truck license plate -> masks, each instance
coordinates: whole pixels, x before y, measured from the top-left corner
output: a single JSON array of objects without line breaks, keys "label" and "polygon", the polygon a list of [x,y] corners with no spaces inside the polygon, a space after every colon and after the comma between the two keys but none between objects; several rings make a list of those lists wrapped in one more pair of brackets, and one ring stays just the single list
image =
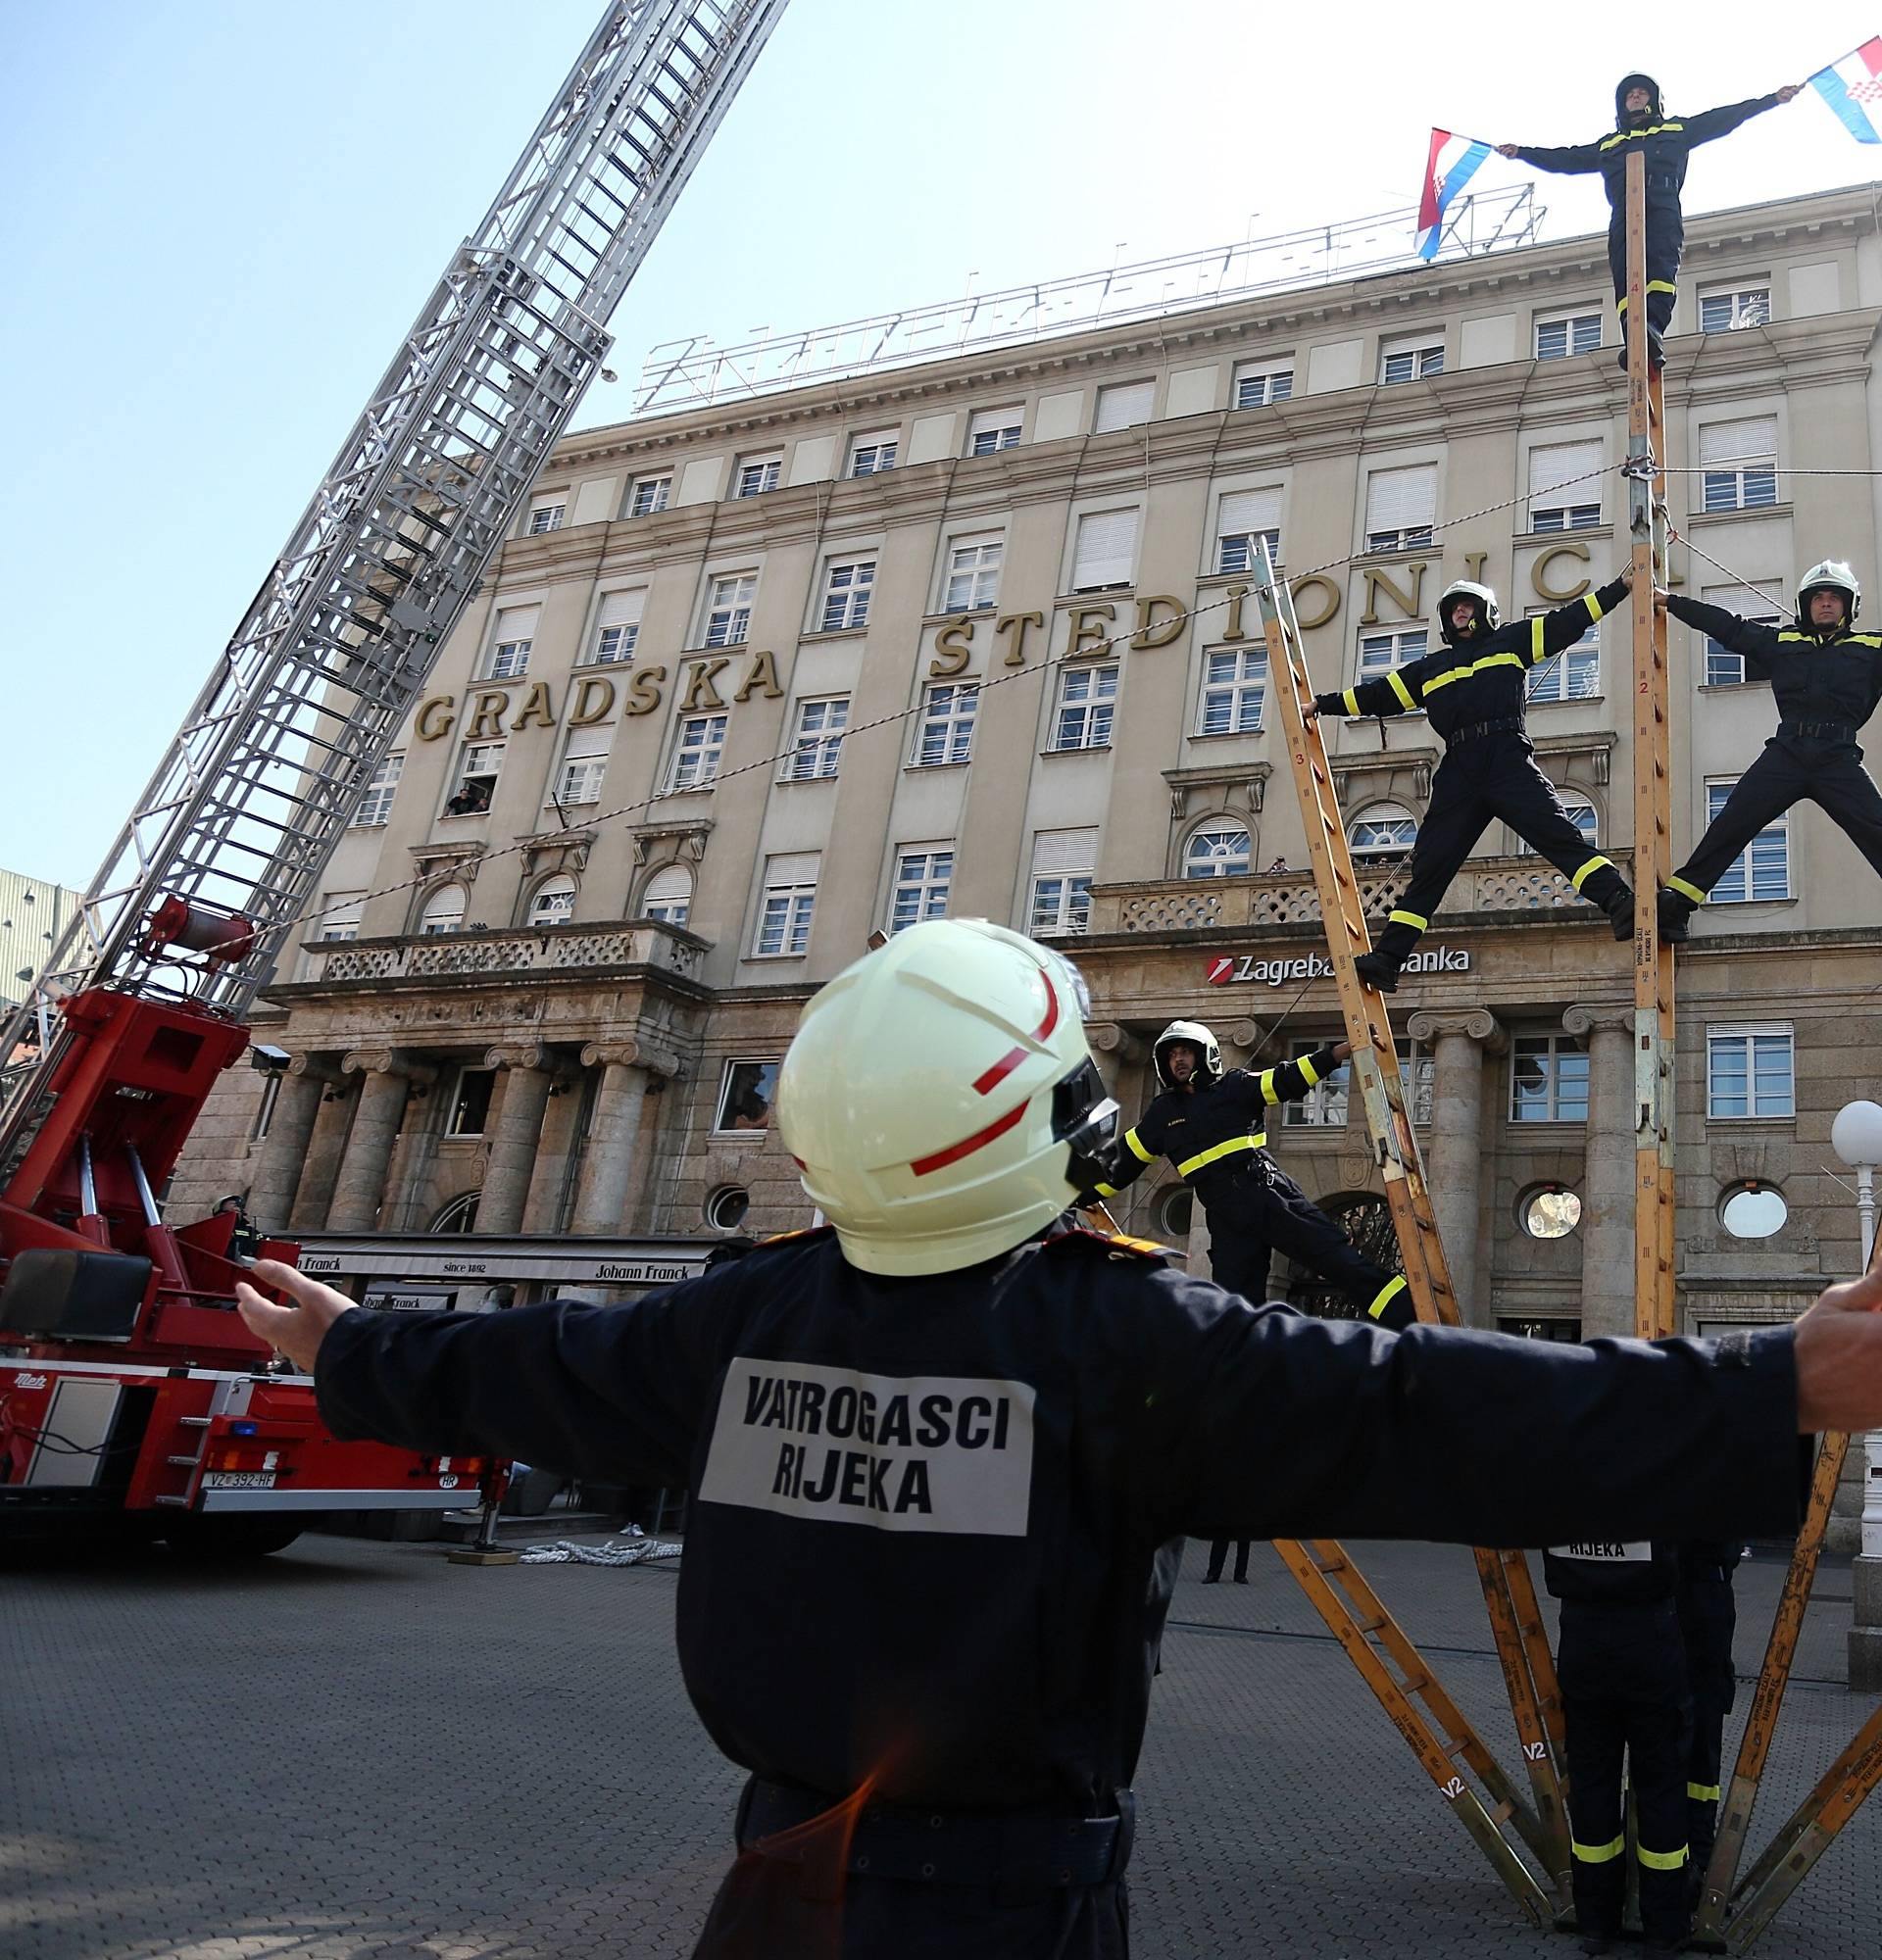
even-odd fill
[{"label": "truck license plate", "polygon": [[203,1475],[202,1486],[205,1490],[253,1489],[274,1489],[276,1481],[276,1473],[270,1471],[246,1471],[242,1472],[210,1472]]}]

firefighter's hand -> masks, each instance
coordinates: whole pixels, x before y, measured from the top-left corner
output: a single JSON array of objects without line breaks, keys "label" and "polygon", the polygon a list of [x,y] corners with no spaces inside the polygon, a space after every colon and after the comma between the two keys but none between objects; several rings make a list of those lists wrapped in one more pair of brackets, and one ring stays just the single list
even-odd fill
[{"label": "firefighter's hand", "polygon": [[1302,705],[1301,710],[1304,721],[1310,722],[1318,718],[1320,711],[1316,701],[1310,696]]},{"label": "firefighter's hand", "polygon": [[1334,1046],[1333,1052],[1335,1062],[1343,1064],[1351,1059],[1354,1050],[1351,1042],[1343,1040]]},{"label": "firefighter's hand", "polygon": [[1496,146],[1497,154],[1508,160],[1512,160],[1517,157],[1518,147],[1515,143],[1503,143]]},{"label": "firefighter's hand", "polygon": [[288,1296],[293,1304],[276,1306],[244,1281],[236,1284],[236,1303],[244,1322],[254,1334],[290,1358],[303,1372],[311,1374],[325,1332],[355,1304],[339,1292],[277,1260],[257,1260],[251,1269],[258,1279]]},{"label": "firefighter's hand", "polygon": [[1795,1355],[1798,1383],[1798,1428],[1801,1433],[1868,1431],[1882,1426],[1882,1270],[1872,1270],[1863,1278],[1827,1289],[1796,1324]]},{"label": "firefighter's hand", "polygon": [[1657,587],[1654,592],[1654,605],[1656,612],[1659,614],[1665,614],[1668,610],[1669,592],[1665,589]]},{"label": "firefighter's hand", "polygon": [[1788,84],[1780,87],[1775,91],[1779,104],[1787,104],[1801,92],[1801,85],[1795,84]]}]

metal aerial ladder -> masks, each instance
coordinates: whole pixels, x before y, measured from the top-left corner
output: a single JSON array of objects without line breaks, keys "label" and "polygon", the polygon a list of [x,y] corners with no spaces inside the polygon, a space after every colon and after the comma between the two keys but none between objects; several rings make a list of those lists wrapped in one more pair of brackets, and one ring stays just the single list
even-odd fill
[{"label": "metal aerial ladder", "polygon": [[[1423,1664],[1367,1588],[1347,1583],[1350,1563],[1335,1545],[1278,1547],[1437,1785],[1455,1806],[1524,1909],[1540,1924],[1551,1908],[1548,1892],[1498,1827],[1507,1817],[1539,1861],[1559,1901],[1566,1902],[1570,1848],[1561,1771],[1562,1717],[1552,1658],[1526,1556],[1521,1550],[1476,1550],[1478,1573],[1529,1779],[1532,1806],[1524,1806],[1478,1738],[1450,1727],[1456,1712]],[[1313,694],[1291,594],[1276,578],[1266,545],[1259,541],[1256,567],[1269,664],[1304,825],[1365,1121],[1404,1259],[1408,1287],[1419,1319],[1457,1325],[1461,1317],[1429,1198],[1386,1007],[1378,992],[1362,984],[1352,961],[1371,945],[1318,718],[1309,715]],[[1456,1772],[1460,1762],[1475,1772],[1492,1800],[1486,1808]],[[1448,1733],[1440,1736],[1410,1703],[1416,1691]],[[1337,1576],[1351,1606],[1325,1581]]]},{"label": "metal aerial ladder", "polygon": [[786,0],[619,0],[609,7],[479,225],[451,259],[223,652],[29,995],[0,1036],[0,1327],[27,1340],[128,1342],[157,1353],[219,1354],[246,1366],[262,1348],[233,1312],[228,1219],[170,1228],[156,1200],[219,1074],[247,1048],[246,1012],[294,926],[313,906],[322,870],[479,579],[612,344],[605,324],[786,5]]}]

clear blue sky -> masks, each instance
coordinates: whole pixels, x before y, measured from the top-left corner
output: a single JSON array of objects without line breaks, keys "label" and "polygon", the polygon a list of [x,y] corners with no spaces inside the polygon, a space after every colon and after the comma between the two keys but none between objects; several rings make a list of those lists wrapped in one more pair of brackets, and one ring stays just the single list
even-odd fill
[{"label": "clear blue sky", "polygon": [[[600,0],[4,0],[0,7],[0,166],[11,188],[0,231],[8,290],[0,330],[12,454],[0,493],[1,653],[10,682],[7,765],[0,773],[0,865],[83,887],[452,248],[475,223],[601,12]],[[1496,140],[1581,141],[1607,127],[1622,55],[1658,73],[1676,111],[1760,94],[1836,57],[1881,25],[1872,0],[1760,17],[1755,38],[1714,3],[1522,12],[1474,0],[1416,18],[1400,5],[1267,10],[1237,0],[794,0],[616,318],[618,388],[595,387],[579,423],[624,418],[647,347],[697,330],[729,344],[755,328],[808,326],[1012,283],[1243,237],[1354,217],[1412,202],[1432,122]],[[1694,162],[1689,212],[1867,180],[1882,169],[1811,97],[1758,122]],[[1550,236],[1597,228],[1606,214],[1593,180],[1542,179]],[[1484,185],[1524,174],[1493,159]]]}]

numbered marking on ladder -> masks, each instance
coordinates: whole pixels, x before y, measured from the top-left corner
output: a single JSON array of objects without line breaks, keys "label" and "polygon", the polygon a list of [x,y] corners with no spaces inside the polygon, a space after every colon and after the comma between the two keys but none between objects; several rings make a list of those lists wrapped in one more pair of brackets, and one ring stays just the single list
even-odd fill
[{"label": "numbered marking on ladder", "polygon": [[1522,1744],[1523,1752],[1527,1760],[1536,1761],[1544,1760],[1547,1755],[1547,1743],[1537,1741]]},{"label": "numbered marking on ladder", "polygon": [[1461,1778],[1454,1776],[1440,1786],[1440,1792],[1446,1799],[1454,1802],[1464,1793],[1465,1784]]}]

